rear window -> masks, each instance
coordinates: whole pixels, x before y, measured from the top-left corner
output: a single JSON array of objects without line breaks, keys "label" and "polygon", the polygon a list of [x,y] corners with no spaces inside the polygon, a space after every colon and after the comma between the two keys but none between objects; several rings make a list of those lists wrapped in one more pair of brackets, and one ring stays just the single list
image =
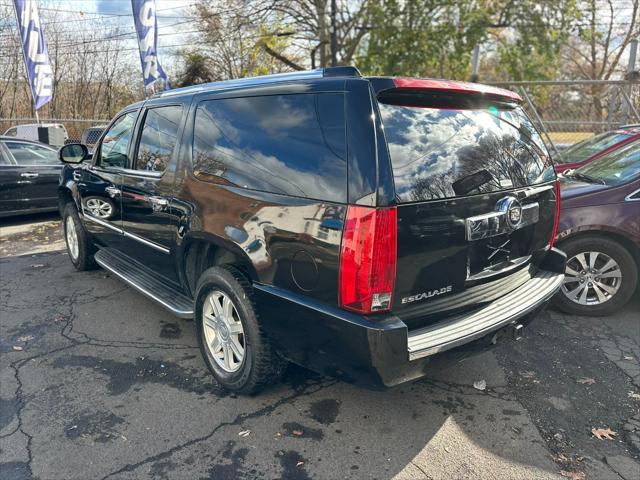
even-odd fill
[{"label": "rear window", "polygon": [[553,167],[541,138],[520,107],[494,107],[471,109],[415,107],[379,103],[384,130],[390,153],[397,197],[400,202],[413,202],[456,197],[512,189],[545,182],[555,178]]},{"label": "rear window", "polygon": [[326,93],[320,94],[299,94],[236,98],[205,101],[201,103],[196,112],[193,147],[193,159],[194,175],[203,180],[274,193],[339,202],[346,202],[346,171],[344,101],[342,94]]}]

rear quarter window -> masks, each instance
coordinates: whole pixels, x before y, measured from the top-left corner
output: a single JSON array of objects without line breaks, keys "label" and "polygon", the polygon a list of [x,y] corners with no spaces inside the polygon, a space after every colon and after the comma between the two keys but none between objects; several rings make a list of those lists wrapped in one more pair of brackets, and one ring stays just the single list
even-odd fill
[{"label": "rear quarter window", "polygon": [[194,173],[198,179],[275,193],[344,203],[347,199],[344,105],[344,96],[338,93],[317,94],[299,94],[223,99],[203,101],[197,108],[195,119],[193,147],[193,163]]},{"label": "rear quarter window", "polygon": [[393,105],[380,103],[380,109],[391,160],[397,197],[400,202],[414,202],[449,198],[511,189],[545,182],[555,178],[552,164],[538,133],[520,108],[491,108],[473,109],[436,108]]}]

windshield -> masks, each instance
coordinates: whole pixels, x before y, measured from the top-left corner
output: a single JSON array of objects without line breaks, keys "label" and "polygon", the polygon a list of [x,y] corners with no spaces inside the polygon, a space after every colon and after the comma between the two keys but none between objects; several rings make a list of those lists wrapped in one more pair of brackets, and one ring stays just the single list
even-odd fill
[{"label": "windshield", "polygon": [[640,175],[640,140],[633,142],[582,166],[574,170],[578,174],[584,174],[602,181],[607,185],[614,186],[625,183],[632,180]]},{"label": "windshield", "polygon": [[629,138],[631,134],[612,132],[606,132],[585,140],[573,145],[554,158],[556,162],[562,164],[580,162],[587,159],[612,146]]},{"label": "windshield", "polygon": [[494,107],[471,109],[417,107],[385,104],[381,102],[380,109],[391,160],[397,197],[400,202],[412,202],[457,197],[512,189],[545,182],[555,178],[552,165],[540,137],[521,108],[498,108]]}]

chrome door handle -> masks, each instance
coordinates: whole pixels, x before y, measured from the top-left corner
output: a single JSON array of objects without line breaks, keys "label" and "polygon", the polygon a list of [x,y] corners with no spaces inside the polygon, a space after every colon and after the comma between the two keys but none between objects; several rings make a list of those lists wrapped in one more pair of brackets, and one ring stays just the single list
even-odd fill
[{"label": "chrome door handle", "polygon": [[162,197],[154,196],[148,196],[148,201],[153,204],[159,206],[164,206],[162,207],[168,206],[169,203],[167,199]]},{"label": "chrome door handle", "polygon": [[28,172],[24,172],[26,173],[21,173],[20,177],[21,176],[23,178],[36,178],[40,175],[38,173]]},{"label": "chrome door handle", "polygon": [[109,186],[105,188],[106,193],[108,193],[112,198],[116,196],[121,194],[121,190],[117,188],[112,186]]}]

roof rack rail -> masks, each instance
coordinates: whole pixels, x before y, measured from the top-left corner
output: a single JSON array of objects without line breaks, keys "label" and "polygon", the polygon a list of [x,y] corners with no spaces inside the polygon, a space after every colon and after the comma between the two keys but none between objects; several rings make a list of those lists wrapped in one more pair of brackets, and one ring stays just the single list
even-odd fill
[{"label": "roof rack rail", "polygon": [[296,80],[302,80],[315,78],[348,76],[355,77],[360,77],[361,75],[357,68],[348,66],[344,67],[333,67],[302,71],[273,74],[244,78],[222,81],[212,82],[169,90],[157,93],[151,98],[168,97],[182,94],[195,93],[206,90],[221,90],[240,87],[263,85],[272,83]]}]

